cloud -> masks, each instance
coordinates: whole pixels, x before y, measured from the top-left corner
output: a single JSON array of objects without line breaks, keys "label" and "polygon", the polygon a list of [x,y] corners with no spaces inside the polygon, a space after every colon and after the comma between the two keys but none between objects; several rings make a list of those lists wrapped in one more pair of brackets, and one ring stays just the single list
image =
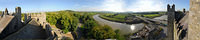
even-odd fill
[{"label": "cloud", "polygon": [[124,3],[125,5],[124,0],[103,0],[105,1],[101,4],[103,5],[101,6],[103,11],[109,11],[120,12],[124,12],[124,8],[123,7],[125,6]]},{"label": "cloud", "polygon": [[130,11],[139,12],[152,11],[164,11],[165,5],[164,7],[165,4],[160,0],[136,0],[136,2],[133,2],[129,8],[126,10]]},{"label": "cloud", "polygon": [[134,12],[140,12],[155,11],[165,11],[165,5],[163,1],[161,0],[130,0],[132,1],[128,0],[105,0],[99,3],[102,3],[100,4],[94,4],[97,6],[83,6],[79,9],[77,10],[82,11],[80,10],[85,11],[106,11],[121,12],[131,11]]}]

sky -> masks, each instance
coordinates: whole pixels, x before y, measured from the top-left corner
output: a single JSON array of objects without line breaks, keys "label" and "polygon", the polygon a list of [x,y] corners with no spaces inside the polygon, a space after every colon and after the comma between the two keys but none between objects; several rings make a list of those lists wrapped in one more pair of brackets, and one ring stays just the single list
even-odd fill
[{"label": "sky", "polygon": [[9,12],[13,12],[15,11],[15,7],[20,7],[22,8],[22,12],[24,13],[41,12],[53,11],[66,10],[83,11],[104,11],[121,12],[141,12],[158,11],[166,11],[167,7],[167,4],[171,4],[169,5],[175,4],[176,6],[176,10],[183,10],[181,9],[186,8],[186,10],[189,10],[189,0],[0,0],[0,11],[4,11],[6,7],[7,9],[8,7]]}]

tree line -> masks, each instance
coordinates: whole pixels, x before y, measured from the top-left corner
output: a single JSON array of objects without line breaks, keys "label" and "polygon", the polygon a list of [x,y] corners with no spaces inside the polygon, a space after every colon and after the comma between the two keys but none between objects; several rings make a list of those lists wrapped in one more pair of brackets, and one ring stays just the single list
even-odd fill
[{"label": "tree line", "polygon": [[56,25],[56,27],[62,30],[66,33],[70,31],[71,32],[76,32],[76,31],[78,27],[78,23],[81,23],[82,24],[80,28],[80,29],[82,33],[82,38],[87,39],[122,39],[122,40],[125,38],[119,34],[119,31],[121,30],[114,30],[109,26],[107,25],[103,26],[98,24],[98,22],[97,22],[93,19],[93,15],[98,14],[97,12],[80,12],[72,11],[66,10],[68,11],[63,11],[49,12],[45,12],[47,13],[47,17],[46,18],[47,22],[48,22],[52,25]]}]

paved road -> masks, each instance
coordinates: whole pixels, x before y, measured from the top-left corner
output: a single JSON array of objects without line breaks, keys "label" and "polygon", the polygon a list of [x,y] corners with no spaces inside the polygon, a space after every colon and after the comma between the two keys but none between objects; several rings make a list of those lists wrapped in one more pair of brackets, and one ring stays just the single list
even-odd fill
[{"label": "paved road", "polygon": [[99,24],[103,25],[107,25],[111,26],[114,30],[119,29],[120,29],[121,32],[120,32],[122,35],[132,33],[137,31],[143,28],[144,26],[145,25],[141,23],[139,24],[133,24],[131,25],[123,23],[119,23],[106,20],[99,17],[99,14],[95,15],[92,17],[97,21],[98,21]]}]

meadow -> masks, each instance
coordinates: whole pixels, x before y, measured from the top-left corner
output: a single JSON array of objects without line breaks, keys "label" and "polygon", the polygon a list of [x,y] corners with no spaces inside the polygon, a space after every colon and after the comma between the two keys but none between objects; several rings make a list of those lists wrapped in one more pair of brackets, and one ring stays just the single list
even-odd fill
[{"label": "meadow", "polygon": [[[135,22],[136,23],[141,23],[143,21],[140,19],[136,17],[139,17],[152,18],[158,17],[163,15],[167,12],[142,12],[140,13],[108,13],[100,14],[100,17],[107,20],[117,22],[124,23],[131,24]],[[141,21],[141,22],[137,22],[137,21]]]}]

